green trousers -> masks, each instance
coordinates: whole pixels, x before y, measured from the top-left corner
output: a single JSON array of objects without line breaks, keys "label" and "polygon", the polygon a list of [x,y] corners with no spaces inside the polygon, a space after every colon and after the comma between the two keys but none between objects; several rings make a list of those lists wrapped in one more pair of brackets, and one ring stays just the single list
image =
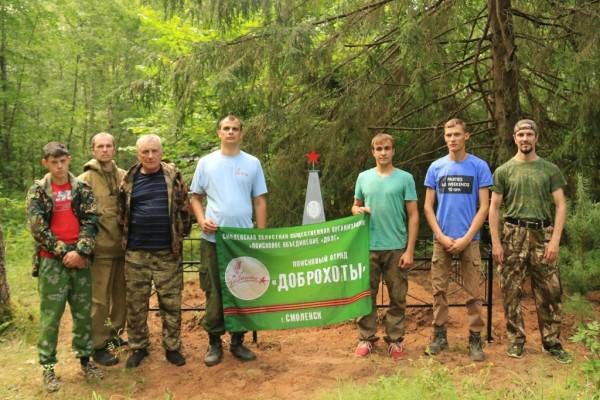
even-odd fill
[{"label": "green trousers", "polygon": [[[220,336],[225,333],[225,329],[220,277],[217,258],[216,248],[216,244],[203,239],[201,239],[201,246],[200,287],[205,292],[206,302],[206,310],[202,321],[202,325],[206,332],[210,334]],[[234,333],[246,333],[244,332],[231,332]]]},{"label": "green trousers", "polygon": [[91,329],[91,274],[89,265],[82,269],[76,269],[66,268],[61,261],[45,257],[41,257],[38,285],[38,289],[40,297],[40,333],[38,343],[38,350],[40,365],[53,365],[57,363],[56,351],[60,322],[68,301],[73,321],[72,338],[72,347],[77,357],[91,356],[93,352]]},{"label": "green trousers", "polygon": [[95,258],[92,267],[92,332],[94,349],[99,349],[104,348],[109,341],[123,334],[126,320],[126,290],[124,268],[124,257],[117,258]]}]

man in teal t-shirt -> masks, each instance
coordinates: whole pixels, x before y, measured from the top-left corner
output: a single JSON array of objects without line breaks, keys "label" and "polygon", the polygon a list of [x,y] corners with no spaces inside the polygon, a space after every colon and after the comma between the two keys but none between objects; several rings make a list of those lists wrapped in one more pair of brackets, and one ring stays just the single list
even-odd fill
[{"label": "man in teal t-shirt", "polygon": [[[514,128],[514,139],[518,149],[517,154],[494,172],[494,183],[489,215],[490,231],[492,238],[492,255],[498,265],[509,345],[507,351],[508,357],[519,358],[523,357],[526,337],[520,303],[523,295],[523,284],[526,276],[530,276],[532,289],[535,299],[543,349],[561,363],[571,363],[571,355],[563,349],[560,340],[560,314],[562,290],[557,260],[561,236],[566,217],[566,203],[563,189],[567,183],[557,166],[537,156],[538,128],[534,121],[525,119],[517,122]],[[504,204],[504,225],[500,227],[500,206]]]},{"label": "man in teal t-shirt", "polygon": [[390,301],[390,305],[383,321],[386,333],[384,339],[388,345],[388,353],[394,359],[400,359],[404,354],[403,346],[406,298],[408,288],[407,269],[412,263],[419,221],[415,183],[411,173],[393,167],[394,139],[391,135],[379,133],[371,141],[372,153],[376,162],[376,167],[360,173],[356,182],[354,203],[351,210],[354,215],[365,212],[370,213],[370,283],[372,298],[372,309],[371,313],[358,319],[359,341],[355,354],[364,358],[370,354],[374,343],[378,340],[376,322],[377,318],[376,301],[381,275],[387,285]]}]

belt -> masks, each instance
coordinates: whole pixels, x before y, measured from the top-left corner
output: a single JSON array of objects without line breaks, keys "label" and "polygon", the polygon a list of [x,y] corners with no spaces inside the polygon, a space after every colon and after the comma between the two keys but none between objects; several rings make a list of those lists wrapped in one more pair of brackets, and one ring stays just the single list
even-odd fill
[{"label": "belt", "polygon": [[525,219],[518,219],[509,217],[505,217],[505,222],[522,227],[532,229],[542,229],[551,226],[552,222],[547,220]]}]

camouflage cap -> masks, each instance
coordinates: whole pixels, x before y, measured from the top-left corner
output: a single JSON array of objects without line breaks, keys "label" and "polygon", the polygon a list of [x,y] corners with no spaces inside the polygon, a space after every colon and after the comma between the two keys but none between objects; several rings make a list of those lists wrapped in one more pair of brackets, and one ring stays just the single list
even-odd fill
[{"label": "camouflage cap", "polygon": [[67,156],[71,154],[70,153],[65,144],[56,141],[52,141],[43,146],[43,158],[46,159],[50,157],[50,156],[55,157]]},{"label": "camouflage cap", "polygon": [[522,119],[517,122],[514,127],[514,133],[516,133],[520,130],[525,129],[529,129],[533,130],[537,135],[538,131],[538,128],[536,122],[530,119]]}]

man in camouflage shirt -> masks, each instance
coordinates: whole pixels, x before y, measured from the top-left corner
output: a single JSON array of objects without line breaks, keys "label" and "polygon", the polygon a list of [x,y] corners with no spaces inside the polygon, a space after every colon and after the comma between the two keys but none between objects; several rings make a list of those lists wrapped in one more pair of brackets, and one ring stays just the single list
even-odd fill
[{"label": "man in camouflage shirt", "polygon": [[[566,217],[566,207],[563,189],[566,185],[565,179],[557,166],[539,157],[536,153],[536,145],[539,137],[537,125],[533,120],[519,120],[514,128],[514,138],[518,151],[513,158],[499,167],[494,174],[494,183],[489,216],[493,257],[498,265],[509,344],[507,351],[508,357],[521,358],[524,352],[525,332],[520,303],[523,295],[523,284],[525,277],[529,274],[536,304],[543,349],[559,362],[570,363],[571,355],[564,350],[560,342],[561,306],[562,291],[557,262],[560,240]],[[500,238],[500,207],[504,202],[504,224]]]},{"label": "man in camouflage shirt", "polygon": [[80,360],[81,366],[86,378],[103,378],[103,373],[89,360],[93,353],[91,330],[91,273],[89,265],[89,258],[94,248],[97,222],[96,207],[92,191],[88,185],[76,179],[69,171],[71,157],[64,144],[56,142],[50,142],[43,147],[43,158],[42,163],[50,172],[32,185],[27,194],[27,217],[32,236],[36,242],[34,258],[39,275],[38,288],[40,296],[40,333],[38,344],[39,361],[43,368],[44,386],[49,393],[58,390],[59,386],[53,367],[57,363],[56,350],[60,321],[67,301],[71,310],[73,322],[73,349]]},{"label": "man in camouflage shirt", "polygon": [[127,297],[127,327],[129,346],[133,353],[127,360],[126,368],[137,368],[142,360],[148,356],[149,336],[147,322],[148,304],[153,282],[158,295],[159,306],[163,324],[163,344],[166,360],[177,366],[183,366],[186,361],[180,352],[181,344],[181,294],[183,286],[183,271],[181,261],[183,237],[189,233],[191,226],[191,211],[185,183],[179,170],[172,164],[161,161],[163,152],[160,138],[154,134],[141,136],[136,142],[138,163],[129,169],[120,187],[120,220],[123,227],[123,247],[126,251],[125,256],[125,272]]}]

